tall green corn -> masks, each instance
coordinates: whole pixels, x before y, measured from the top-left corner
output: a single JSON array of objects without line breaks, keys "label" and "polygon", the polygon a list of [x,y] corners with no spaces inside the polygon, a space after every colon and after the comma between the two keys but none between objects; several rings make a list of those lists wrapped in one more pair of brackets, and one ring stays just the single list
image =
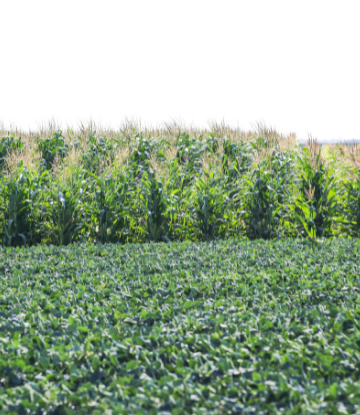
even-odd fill
[{"label": "tall green corn", "polygon": [[2,226],[2,246],[18,246],[25,245],[29,242],[30,232],[30,223],[31,201],[30,197],[31,183],[31,179],[26,169],[26,167],[21,164],[17,171],[6,179],[2,181],[1,197],[2,201],[0,207],[3,219]]},{"label": "tall green corn", "polygon": [[250,178],[244,178],[247,190],[243,198],[241,215],[245,228],[246,234],[249,239],[270,239],[274,237],[280,237],[282,233],[281,223],[288,223],[288,202],[290,201],[289,192],[291,177],[291,158],[285,157],[275,150],[272,155],[268,155],[267,159],[263,160],[259,166],[254,162],[255,169]]},{"label": "tall green corn", "polygon": [[144,172],[142,182],[145,193],[145,202],[147,213],[147,217],[146,221],[147,225],[147,235],[148,241],[158,242],[159,240],[170,242],[168,235],[167,237],[168,228],[165,216],[166,208],[166,200],[164,194],[162,181],[156,180],[154,172],[150,170],[149,172]]},{"label": "tall green corn", "polygon": [[310,205],[314,210],[315,214],[314,221],[315,231],[317,237],[330,236],[334,235],[336,232],[335,226],[339,209],[336,196],[336,191],[334,186],[335,182],[335,177],[332,171],[327,171],[325,167],[325,162],[321,155],[321,148],[317,153],[311,152],[308,148],[304,148],[302,152],[302,156],[298,156],[298,161],[302,169],[301,178],[302,178],[301,187],[301,191],[296,202],[296,211],[298,215],[304,214],[303,208],[305,200],[309,199],[306,194],[312,191],[314,192],[313,196],[310,201]]},{"label": "tall green corn", "polygon": [[200,235],[201,239],[207,241],[212,240],[226,233],[227,225],[225,214],[227,206],[227,199],[226,190],[224,184],[224,180],[220,178],[216,178],[214,171],[208,172],[204,172],[205,180],[198,178],[195,185],[194,200],[192,209],[195,221],[195,225]]},{"label": "tall green corn", "polygon": [[345,206],[342,211],[346,219],[346,221],[343,220],[342,230],[350,235],[360,237],[360,168],[355,173],[355,181],[346,181],[342,183],[344,187],[347,195],[347,200]]},{"label": "tall green corn", "polygon": [[68,150],[68,146],[66,143],[61,130],[57,130],[52,136],[45,139],[39,138],[37,140],[39,152],[41,153],[41,170],[43,171],[47,170],[51,170],[53,164],[56,156],[59,156],[62,160],[66,155]]},{"label": "tall green corn", "polygon": [[95,194],[95,200],[93,199],[91,210],[91,240],[94,235],[96,240],[101,243],[125,243],[129,232],[129,227],[128,212],[126,207],[127,201],[132,195],[129,186],[127,175],[112,176],[108,176],[104,173],[101,177],[96,177],[95,175],[91,175],[93,179],[93,184],[92,193]]},{"label": "tall green corn", "polygon": [[24,144],[21,139],[21,137],[15,138],[15,134],[13,132],[13,134],[5,136],[0,138],[0,176],[2,173],[3,169],[5,165],[5,158],[9,153],[13,151],[17,151],[21,150],[24,146]]}]

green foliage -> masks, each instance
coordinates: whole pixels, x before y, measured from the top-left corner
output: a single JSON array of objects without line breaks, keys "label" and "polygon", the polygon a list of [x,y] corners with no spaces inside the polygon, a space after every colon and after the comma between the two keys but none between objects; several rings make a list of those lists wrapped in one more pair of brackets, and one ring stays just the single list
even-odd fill
[{"label": "green foliage", "polygon": [[2,232],[3,236],[2,241],[2,246],[18,246],[25,245],[29,242],[30,228],[30,222],[29,218],[31,209],[30,207],[31,203],[30,193],[32,185],[31,178],[25,167],[21,164],[20,166],[14,175],[7,177],[2,180],[1,198],[2,200],[0,207],[2,215]]},{"label": "green foliage", "polygon": [[152,151],[152,147],[150,141],[143,137],[142,133],[136,140],[133,146],[134,148],[130,158],[130,162],[132,170],[136,173],[136,177],[138,178],[142,176],[143,172],[147,172],[149,167],[149,160]]},{"label": "green foliage", "polygon": [[342,210],[347,221],[343,221],[343,228],[349,235],[360,237],[360,169],[356,171],[356,180],[352,181],[344,181],[343,184],[344,185],[347,197],[347,202],[345,208]]},{"label": "green foliage", "polygon": [[316,226],[315,222],[316,216],[316,210],[314,206],[312,206],[312,197],[306,202],[300,198],[298,198],[295,203],[299,213],[297,217],[302,224],[308,237],[312,240],[313,247],[316,240]]},{"label": "green foliage", "polygon": [[165,216],[166,206],[166,202],[163,189],[163,185],[161,181],[157,180],[153,171],[144,172],[142,183],[144,190],[144,194],[146,210],[147,237],[149,242],[155,242],[162,241],[171,242],[167,235],[167,224]]},{"label": "green foliage", "polygon": [[1,248],[0,255],[0,414],[143,414],[220,414],[252,413],[261,414],[356,414],[360,405],[360,319],[359,308],[360,245],[358,239],[332,239],[313,251],[308,241],[291,240],[242,242],[233,240],[199,243],[105,245],[79,244],[63,247]]},{"label": "green foliage", "polygon": [[41,157],[42,167],[42,171],[49,170],[51,169],[54,162],[56,155],[61,159],[65,157],[67,153],[68,149],[68,145],[66,143],[61,130],[58,130],[50,137],[44,139],[40,138],[37,139],[38,147]]},{"label": "green foliage", "polygon": [[77,195],[70,192],[68,188],[63,193],[60,191],[52,194],[52,197],[48,207],[51,218],[50,226],[48,227],[50,236],[54,244],[60,246],[69,244],[73,241],[77,231],[80,229],[78,222],[77,207]]},{"label": "green foliage", "polygon": [[[59,130],[46,139],[37,137],[38,149],[24,152],[25,144],[13,135],[2,138],[0,146],[2,169],[5,162],[12,167],[29,163],[30,169],[26,176],[27,184],[15,186],[17,173],[3,169],[0,176],[2,191],[0,198],[0,241],[3,245],[40,244],[67,244],[73,241],[84,240],[102,244],[107,243],[190,241],[207,241],[235,236],[254,240],[303,236],[314,241],[318,238],[360,234],[359,181],[333,151],[324,158],[315,140],[310,140],[308,148],[285,149],[284,143],[270,131],[263,131],[265,135],[248,140],[240,140],[212,133],[196,136],[183,132],[169,136],[152,137],[132,130],[123,131],[119,137],[97,137],[92,128],[76,137],[70,130],[66,136]],[[33,145],[30,139],[25,146]],[[350,154],[357,158],[355,150]],[[38,169],[38,158],[42,160]]]},{"label": "green foliage", "polygon": [[302,180],[301,192],[298,198],[298,212],[300,216],[303,211],[304,200],[308,200],[311,207],[314,212],[313,217],[313,231],[318,237],[331,236],[336,233],[335,224],[339,208],[336,197],[336,191],[334,187],[335,181],[335,177],[332,171],[326,171],[325,162],[321,155],[321,150],[316,154],[311,154],[310,150],[306,148],[303,151],[302,157],[298,156],[298,161],[303,169],[301,174]]},{"label": "green foliage", "polygon": [[194,138],[190,138],[189,134],[185,133],[180,134],[177,140],[176,146],[177,150],[177,154],[176,156],[179,161],[179,164],[183,167],[183,171],[185,176],[184,181],[187,186],[191,186],[193,183],[196,175],[200,173],[205,147],[207,147],[206,142],[205,144],[201,141],[202,137],[198,139]]},{"label": "green foliage", "polygon": [[106,177],[104,173],[100,178],[93,175],[90,176],[94,179],[93,183],[96,187],[95,193],[96,197],[92,204],[90,215],[91,227],[91,236],[94,236],[97,241],[103,243],[125,242],[128,231],[128,223],[126,206],[126,202],[129,197],[130,191],[126,175],[120,175],[116,178],[112,177]]},{"label": "green foliage", "polygon": [[291,158],[282,155],[275,150],[273,154],[268,156],[259,166],[254,163],[255,170],[250,178],[246,180],[247,189],[242,206],[242,215],[245,226],[247,236],[250,240],[261,238],[267,240],[272,238],[281,236],[280,224],[286,222],[288,209],[287,202],[290,202],[289,197],[289,187],[291,184]]},{"label": "green foliage", "polygon": [[[106,160],[108,160],[110,164],[114,162],[114,152],[118,145],[116,140],[109,140],[105,137],[96,137],[96,131],[92,132],[87,141],[87,145],[88,147],[86,152],[82,154],[82,162],[84,169],[92,173],[95,173],[99,171],[100,165],[102,163]],[[75,141],[74,145],[78,146],[78,141]]]},{"label": "green foliage", "polygon": [[238,178],[242,175],[250,170],[252,162],[253,156],[252,148],[250,144],[242,142],[238,143],[232,142],[228,139],[224,139],[224,151],[222,159],[222,163],[224,168],[225,174],[229,176],[230,179]]},{"label": "green foliage", "polygon": [[191,213],[191,209],[190,205],[192,197],[192,187],[187,186],[185,174],[181,172],[181,168],[178,159],[176,158],[169,162],[169,177],[165,184],[166,192],[166,203],[167,209],[165,215],[168,226],[168,236],[170,240],[177,240],[179,241],[196,239],[195,236],[194,222]]},{"label": "green foliage", "polygon": [[48,220],[45,223],[45,231],[54,245],[60,246],[67,245],[76,240],[79,233],[82,228],[81,215],[81,204],[82,190],[80,186],[57,187],[48,192],[47,199],[44,205],[45,207],[45,214]]},{"label": "green foliage", "polygon": [[5,161],[5,157],[12,152],[21,150],[24,146],[24,144],[21,140],[21,137],[15,138],[15,134],[11,134],[11,135],[0,137],[0,175],[3,170]]},{"label": "green foliage", "polygon": [[226,218],[227,198],[226,188],[225,187],[222,179],[217,178],[213,171],[211,173],[205,172],[205,180],[197,179],[195,187],[195,193],[193,211],[195,219],[195,226],[200,234],[200,238],[205,241],[210,241],[222,235],[226,234],[227,224]]}]

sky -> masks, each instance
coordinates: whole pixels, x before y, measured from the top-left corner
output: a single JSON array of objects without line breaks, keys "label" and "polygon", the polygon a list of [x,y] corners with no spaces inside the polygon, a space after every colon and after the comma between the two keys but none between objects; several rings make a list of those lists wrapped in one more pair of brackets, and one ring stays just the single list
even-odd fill
[{"label": "sky", "polygon": [[76,126],[91,119],[104,127],[118,128],[125,118],[140,121],[142,125],[157,126],[174,120],[189,125],[205,127],[214,120],[249,131],[259,121],[285,134],[294,131],[299,139],[307,139],[309,134],[320,140],[347,140],[360,139],[358,118],[360,110],[360,62],[358,48],[360,33],[357,10],[358,0],[334,1],[244,0],[180,0],[85,0],[0,0],[0,47],[2,58],[0,66],[0,122],[23,129],[33,129],[54,119],[58,124]]}]

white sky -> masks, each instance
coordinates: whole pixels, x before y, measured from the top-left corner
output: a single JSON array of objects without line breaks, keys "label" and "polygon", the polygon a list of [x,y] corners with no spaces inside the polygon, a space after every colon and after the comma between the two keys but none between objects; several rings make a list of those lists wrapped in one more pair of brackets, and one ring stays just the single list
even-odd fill
[{"label": "white sky", "polygon": [[0,49],[2,58],[0,66],[0,121],[25,129],[37,127],[53,118],[58,122],[75,126],[91,118],[105,126],[118,128],[124,118],[141,119],[142,123],[155,125],[175,119],[197,126],[206,126],[210,120],[217,120],[246,130],[260,120],[284,133],[294,131],[300,139],[306,139],[309,133],[321,140],[337,139],[345,140],[360,139],[359,126],[360,105],[359,12],[360,1],[304,0],[298,2],[287,0],[216,0],[123,0],[70,0],[0,0]]}]

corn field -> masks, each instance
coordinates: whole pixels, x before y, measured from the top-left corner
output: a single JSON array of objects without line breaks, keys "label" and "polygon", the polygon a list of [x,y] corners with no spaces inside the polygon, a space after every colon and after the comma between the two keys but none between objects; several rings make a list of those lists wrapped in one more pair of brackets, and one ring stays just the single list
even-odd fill
[{"label": "corn field", "polygon": [[35,133],[27,133],[2,131],[0,138],[0,242],[3,246],[66,245],[77,242],[108,243],[124,244],[128,243],[188,241],[208,241],[233,237],[253,240],[258,239],[309,238],[315,243],[323,238],[360,236],[360,150],[358,146],[339,145],[320,147],[316,139],[310,137],[306,146],[299,147],[295,134],[284,136],[259,124],[256,131],[247,132],[214,123],[209,130],[183,129],[178,125],[166,125],[161,129],[141,129],[128,123],[118,132],[108,130],[98,131],[92,123],[77,130],[62,131],[53,126]]}]

